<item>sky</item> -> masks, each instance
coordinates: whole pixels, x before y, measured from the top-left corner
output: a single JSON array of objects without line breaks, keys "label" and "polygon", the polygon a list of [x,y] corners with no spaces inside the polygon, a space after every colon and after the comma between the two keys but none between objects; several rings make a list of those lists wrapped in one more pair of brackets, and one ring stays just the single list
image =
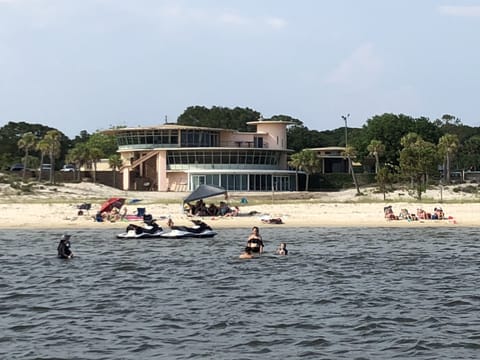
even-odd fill
[{"label": "sky", "polygon": [[83,130],[91,133],[117,126],[152,126],[174,121],[190,106],[248,107],[261,113],[265,119],[275,115],[287,115],[300,120],[311,130],[332,130],[344,126],[344,115],[349,127],[361,127],[373,116],[385,113],[403,114],[435,120],[446,114],[458,117],[465,125],[480,126],[479,88],[480,84],[480,0],[289,0],[0,0],[0,127],[11,121],[43,124],[58,129],[72,139]]}]

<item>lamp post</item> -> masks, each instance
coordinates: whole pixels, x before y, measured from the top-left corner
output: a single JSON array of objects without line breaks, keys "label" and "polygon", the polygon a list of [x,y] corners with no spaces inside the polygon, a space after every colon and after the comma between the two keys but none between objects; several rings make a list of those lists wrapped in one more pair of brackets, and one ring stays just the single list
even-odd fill
[{"label": "lamp post", "polygon": [[348,141],[348,132],[347,119],[349,118],[350,114],[345,115],[347,116],[343,115],[340,117],[344,120],[345,124],[345,148],[347,147]]}]

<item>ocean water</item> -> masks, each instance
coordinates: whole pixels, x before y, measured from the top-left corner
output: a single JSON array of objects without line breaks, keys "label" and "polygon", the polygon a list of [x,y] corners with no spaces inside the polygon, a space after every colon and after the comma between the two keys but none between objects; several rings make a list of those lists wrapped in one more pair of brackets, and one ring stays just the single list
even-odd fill
[{"label": "ocean water", "polygon": [[[71,260],[56,259],[56,248],[61,231],[3,231],[0,237],[0,359],[396,359],[478,359],[480,355],[480,246],[478,230],[473,228],[319,228],[297,229],[281,227],[260,229],[267,247],[264,255],[254,260],[239,260],[238,256],[245,245],[248,229],[222,229],[214,239],[156,240],[117,240],[114,231],[85,230],[72,232],[72,248],[77,256]],[[283,258],[273,254],[280,241],[286,241],[291,254]]]}]

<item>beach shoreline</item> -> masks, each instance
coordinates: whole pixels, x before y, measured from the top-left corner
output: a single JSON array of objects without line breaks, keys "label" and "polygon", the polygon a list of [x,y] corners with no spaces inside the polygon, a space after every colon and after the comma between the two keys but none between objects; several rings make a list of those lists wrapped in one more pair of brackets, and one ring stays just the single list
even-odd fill
[{"label": "beach shoreline", "polygon": [[[239,206],[240,210],[239,216],[225,217],[202,217],[213,229],[234,228],[250,228],[254,226],[282,228],[281,227],[416,227],[433,226],[437,227],[454,226],[475,227],[480,225],[480,207],[475,194],[459,193],[442,189],[442,202],[439,198],[439,192],[435,189],[426,194],[423,202],[407,199],[403,193],[391,194],[385,200],[371,188],[366,196],[358,197],[354,190],[324,193],[308,193],[304,192],[292,193],[229,193],[228,203]],[[145,208],[147,213],[152,214],[160,226],[165,227],[169,217],[178,225],[191,225],[191,220],[198,217],[188,217],[183,210],[183,199],[190,193],[127,192],[101,185],[88,183],[62,185],[55,187],[43,187],[31,194],[3,193],[0,199],[0,209],[3,218],[0,224],[1,229],[125,229],[129,222],[125,221],[108,222],[95,222],[94,216],[104,201],[111,197],[123,197],[127,199],[126,204],[128,214],[134,214],[138,207]],[[384,216],[384,206],[392,205],[395,214],[399,214],[401,209],[406,209],[415,214],[418,207],[431,213],[436,206],[443,206],[447,220],[386,220]],[[80,214],[78,206],[83,203],[91,203],[91,209]],[[271,224],[261,221],[269,218],[281,219],[283,224]],[[206,199],[206,203],[224,201],[222,196]],[[142,224],[138,220],[132,223]]]}]

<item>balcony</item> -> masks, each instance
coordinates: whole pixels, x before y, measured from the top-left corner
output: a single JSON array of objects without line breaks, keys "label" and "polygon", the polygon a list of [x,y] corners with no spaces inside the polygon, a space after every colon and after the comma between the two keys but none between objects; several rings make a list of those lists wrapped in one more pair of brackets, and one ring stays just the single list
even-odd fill
[{"label": "balcony", "polygon": [[239,141],[227,142],[222,142],[221,146],[224,147],[229,147],[248,148],[268,148],[268,143],[262,142],[264,143],[258,144],[256,147],[254,141],[240,140]]}]

